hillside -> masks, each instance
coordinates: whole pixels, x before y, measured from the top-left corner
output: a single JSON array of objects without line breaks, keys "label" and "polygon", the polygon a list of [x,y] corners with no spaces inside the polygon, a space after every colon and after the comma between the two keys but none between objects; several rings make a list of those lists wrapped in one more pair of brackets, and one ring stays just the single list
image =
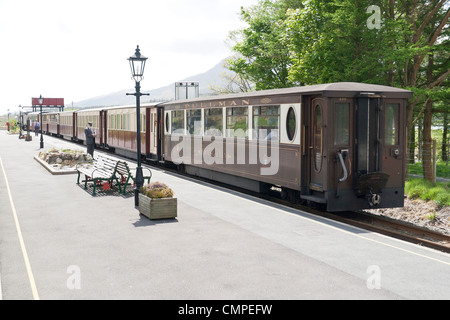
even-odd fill
[{"label": "hillside", "polygon": [[[141,91],[144,93],[150,93],[150,96],[143,96],[140,101],[143,103],[150,101],[161,100],[171,100],[175,98],[175,82],[182,81],[194,81],[199,82],[200,88],[200,95],[209,95],[213,92],[208,88],[212,85],[223,86],[225,85],[223,77],[221,75],[224,73],[232,73],[223,67],[224,60],[223,60],[206,72],[202,73],[183,79],[174,79],[173,83],[163,87],[147,91]],[[72,105],[83,108],[99,106],[105,106],[126,105],[135,103],[135,96],[128,96],[125,94],[134,92],[134,88],[129,89],[123,90],[77,102]]]}]

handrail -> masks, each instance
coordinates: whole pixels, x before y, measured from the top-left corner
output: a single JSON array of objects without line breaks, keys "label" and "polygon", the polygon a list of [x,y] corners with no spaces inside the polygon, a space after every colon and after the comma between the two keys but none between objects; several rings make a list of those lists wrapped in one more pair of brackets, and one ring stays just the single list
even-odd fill
[{"label": "handrail", "polygon": [[[341,149],[338,153],[338,156],[343,169],[344,175],[341,179],[338,180],[341,182],[343,182],[347,180],[348,176],[347,168],[346,168],[342,154],[342,150]],[[344,152],[346,152],[345,150]]]}]

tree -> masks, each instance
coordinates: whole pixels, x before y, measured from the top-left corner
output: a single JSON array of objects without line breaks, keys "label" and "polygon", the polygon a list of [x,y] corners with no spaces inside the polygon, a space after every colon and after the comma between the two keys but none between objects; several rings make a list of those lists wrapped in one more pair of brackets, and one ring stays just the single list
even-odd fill
[{"label": "tree", "polygon": [[446,98],[448,87],[447,79],[450,72],[449,31],[447,24],[450,16],[450,8],[445,6],[446,0],[424,1],[404,1],[403,7],[405,14],[405,20],[411,27],[412,32],[409,38],[405,38],[405,43],[410,45],[412,54],[405,60],[404,69],[404,85],[409,87],[416,92],[416,96],[407,108],[407,124],[410,128],[414,125],[413,116],[414,109],[418,106],[424,115],[423,138],[423,168],[425,179],[432,181],[432,163],[431,159],[432,151],[432,143],[431,130],[433,114],[433,102],[439,102]]},{"label": "tree", "polygon": [[[225,86],[212,85],[208,87],[212,90],[214,94],[218,95],[221,94],[227,94],[241,92],[248,92],[252,91],[252,84],[245,75],[239,73],[231,72],[225,72],[220,75],[225,80]],[[224,68],[229,68],[229,61],[224,61]]]},{"label": "tree", "polygon": [[246,22],[249,26],[241,30],[234,31],[230,35],[230,39],[236,43],[233,49],[237,54],[229,60],[229,69],[239,74],[244,76],[246,80],[255,84],[255,89],[259,90],[275,88],[282,88],[292,86],[288,78],[289,70],[291,66],[290,52],[284,43],[284,21],[286,18],[287,7],[301,5],[301,1],[289,0],[291,1],[277,1],[263,0],[257,5],[247,9],[241,8],[241,19]]}]

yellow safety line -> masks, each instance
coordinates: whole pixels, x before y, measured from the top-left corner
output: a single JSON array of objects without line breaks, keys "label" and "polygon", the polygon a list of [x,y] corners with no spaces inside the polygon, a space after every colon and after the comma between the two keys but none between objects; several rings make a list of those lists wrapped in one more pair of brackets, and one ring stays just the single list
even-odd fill
[{"label": "yellow safety line", "polygon": [[12,197],[8,181],[6,174],[1,157],[0,158],[0,162],[5,180],[6,186],[8,193],[15,223],[18,236],[25,264],[31,288],[34,300],[39,300],[39,296],[30,263],[27,253],[21,230],[17,214]]}]

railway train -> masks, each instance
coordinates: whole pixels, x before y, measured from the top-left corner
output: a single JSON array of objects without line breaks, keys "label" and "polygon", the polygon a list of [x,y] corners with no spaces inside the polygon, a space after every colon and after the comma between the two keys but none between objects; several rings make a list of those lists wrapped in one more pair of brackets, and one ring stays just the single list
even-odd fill
[{"label": "railway train", "polygon": [[[199,98],[141,105],[140,111],[142,160],[176,165],[178,169],[189,174],[263,193],[274,189],[279,191],[284,198],[292,202],[314,204],[330,212],[376,208],[400,207],[404,206],[406,123],[406,101],[412,98],[412,91],[392,87],[360,83],[341,82],[333,83]],[[121,106],[85,110],[45,113],[41,122],[43,132],[71,140],[85,142],[84,129],[90,120],[97,133],[96,147],[108,149],[120,155],[136,159],[137,154],[136,133],[136,106]]]}]

